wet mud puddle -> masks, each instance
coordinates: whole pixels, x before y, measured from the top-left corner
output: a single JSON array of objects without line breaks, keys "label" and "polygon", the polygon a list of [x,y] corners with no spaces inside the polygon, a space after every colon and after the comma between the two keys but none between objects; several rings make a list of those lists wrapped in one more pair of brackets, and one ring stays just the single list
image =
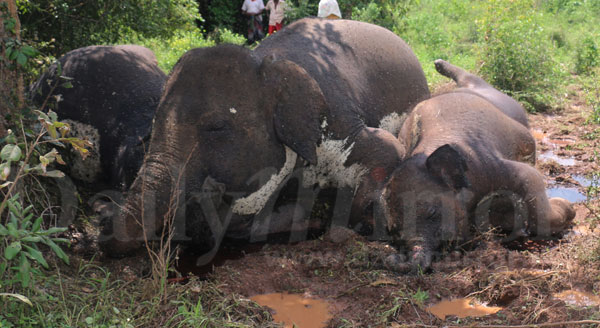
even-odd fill
[{"label": "wet mud puddle", "polygon": [[[555,154],[554,150],[559,148],[562,146],[574,143],[574,140],[550,139],[548,135],[542,131],[533,129],[531,132],[535,139],[546,145],[550,146],[550,149],[540,153],[537,156],[538,161],[545,162],[554,162],[561,166],[571,167],[577,165],[577,161],[571,157],[562,157]],[[576,185],[572,186],[554,185],[547,189],[547,193],[548,197],[558,197],[563,198],[571,202],[582,202],[587,200],[587,196],[578,189]],[[583,176],[573,176],[572,178],[578,183],[580,187],[586,188],[591,185],[591,181]]]},{"label": "wet mud puddle", "polygon": [[560,197],[565,199],[573,203],[578,202],[582,202],[587,201],[588,197],[585,192],[581,192],[581,188],[587,188],[593,185],[597,185],[599,181],[589,179],[584,176],[580,175],[574,175],[570,177],[579,185],[579,189],[576,185],[571,186],[553,185],[549,188],[546,191],[548,197]]},{"label": "wet mud puddle", "polygon": [[561,300],[568,304],[581,307],[585,307],[600,306],[600,296],[595,295],[590,293],[573,290],[567,290],[560,293],[554,294],[553,297],[557,299]]},{"label": "wet mud puddle", "polygon": [[476,303],[472,298],[462,298],[458,299],[450,300],[445,300],[428,308],[427,311],[444,321],[447,316],[455,316],[459,318],[474,317],[479,317],[494,314],[501,310],[501,307],[490,307]]},{"label": "wet mud puddle", "polygon": [[274,293],[270,294],[258,295],[249,298],[262,306],[268,307],[274,310],[273,318],[275,322],[283,323],[285,328],[315,328],[326,327],[326,323],[332,318],[328,308],[328,303],[322,300],[306,298],[300,295],[280,293]]}]

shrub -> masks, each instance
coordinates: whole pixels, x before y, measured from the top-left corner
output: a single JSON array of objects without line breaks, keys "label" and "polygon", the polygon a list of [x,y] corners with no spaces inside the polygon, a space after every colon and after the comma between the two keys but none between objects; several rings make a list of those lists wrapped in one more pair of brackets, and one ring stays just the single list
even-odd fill
[{"label": "shrub", "polygon": [[534,11],[534,0],[490,0],[487,10],[478,22],[479,27],[484,37],[484,41],[480,48],[481,72],[486,79],[498,88],[525,102],[526,107],[531,110],[546,109],[551,101],[549,96],[554,72],[553,67],[555,66],[548,52],[554,47],[537,21],[539,14]]},{"label": "shrub", "polygon": [[600,55],[598,47],[593,37],[588,36],[583,40],[581,45],[577,48],[576,59],[576,72],[579,74],[587,74],[591,73],[592,69],[600,65]]},{"label": "shrub", "polygon": [[356,7],[352,12],[352,19],[375,24],[386,28],[398,34],[405,29],[405,19],[409,11],[414,4],[420,2],[413,0],[396,0],[394,1],[372,1],[365,5]]},{"label": "shrub", "polygon": [[104,0],[90,1],[68,0],[41,0],[35,1],[17,0],[22,25],[25,39],[35,39],[47,42],[53,41],[52,46],[42,50],[57,57],[70,50],[88,45],[114,43],[126,35],[138,34],[147,37],[162,37],[167,38],[173,35],[176,30],[194,28],[197,20],[201,20],[198,10],[197,3],[193,0]]},{"label": "shrub", "polygon": [[124,44],[131,43],[141,45],[151,49],[154,53],[157,59],[159,67],[165,72],[168,73],[177,62],[182,55],[187,51],[194,48],[212,46],[216,43],[213,40],[207,39],[203,36],[200,30],[197,29],[189,31],[179,31],[169,38],[150,38],[136,37],[123,39],[118,42]]}]

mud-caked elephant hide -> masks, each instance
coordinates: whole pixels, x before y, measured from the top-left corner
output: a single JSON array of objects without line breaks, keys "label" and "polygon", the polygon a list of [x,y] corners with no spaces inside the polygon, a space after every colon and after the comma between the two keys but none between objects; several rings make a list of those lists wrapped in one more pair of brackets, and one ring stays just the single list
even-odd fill
[{"label": "mud-caked elephant hide", "polygon": [[374,25],[354,21],[315,19],[303,19],[292,24],[265,40],[254,51],[231,45],[191,50],[182,57],[172,71],[157,111],[148,153],[139,174],[128,193],[122,212],[106,221],[103,232],[104,248],[111,255],[125,255],[138,247],[144,238],[154,238],[173,214],[184,219],[174,222],[179,232],[175,239],[188,239],[195,244],[215,249],[222,235],[250,238],[265,226],[282,225],[292,230],[290,219],[302,212],[309,213],[311,208],[288,211],[273,207],[280,190],[293,176],[304,191],[331,187],[351,190],[354,199],[342,204],[348,206],[348,225],[359,222],[385,180],[405,155],[405,150],[396,137],[404,114],[430,95],[422,68],[408,45],[390,31]]},{"label": "mud-caked elephant hide", "polygon": [[[408,262],[390,261],[396,269],[417,271],[430,269],[433,254],[443,242],[470,240],[475,232],[496,228],[508,233],[508,238],[531,236],[548,237],[561,231],[573,218],[575,213],[568,201],[560,198],[547,199],[544,178],[534,167],[535,157],[535,141],[527,127],[527,117],[523,109],[517,109],[514,100],[505,101],[507,96],[494,89],[478,77],[439,59],[435,64],[440,73],[453,77],[461,88],[449,93],[439,95],[419,103],[403,124],[399,137],[408,151],[407,159],[396,169],[384,188],[381,198],[381,215],[396,243],[408,249]],[[461,84],[461,79],[455,76],[467,77],[488,89],[484,96]],[[485,95],[493,95],[492,101]]]},{"label": "mud-caked elephant hide", "polygon": [[[166,78],[165,74],[159,68],[154,54],[147,48],[131,45],[121,46],[90,46],[68,52],[49,68],[31,88],[31,96],[38,105],[45,103],[55,104],[54,110],[58,115],[59,120],[69,123],[71,130],[70,135],[91,141],[92,145],[89,156],[83,160],[78,155],[70,158],[68,170],[69,176],[82,183],[92,190],[97,191],[108,189],[121,191],[126,190],[133,181],[143,161],[144,153],[144,139],[149,140],[152,122]],[[65,86],[68,80],[73,87]],[[59,76],[68,77],[67,81]]]}]

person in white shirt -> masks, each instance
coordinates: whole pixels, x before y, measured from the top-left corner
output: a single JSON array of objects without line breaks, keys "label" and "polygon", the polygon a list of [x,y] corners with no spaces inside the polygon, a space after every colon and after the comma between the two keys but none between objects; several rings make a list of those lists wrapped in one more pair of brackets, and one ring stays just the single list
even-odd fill
[{"label": "person in white shirt", "polygon": [[241,9],[242,9],[243,14],[249,17],[248,24],[249,24],[248,31],[248,42],[252,43],[261,39],[264,37],[264,34],[262,26],[262,13],[265,8],[263,0],[244,0],[244,2]]},{"label": "person in white shirt", "polygon": [[336,0],[320,0],[318,7],[318,17],[328,18],[333,19],[337,19],[342,18],[341,12],[340,11],[339,6]]},{"label": "person in white shirt", "polygon": [[281,30],[284,17],[285,17],[286,3],[284,0],[269,0],[265,9],[269,11],[269,21],[268,34],[271,34],[277,31]]}]

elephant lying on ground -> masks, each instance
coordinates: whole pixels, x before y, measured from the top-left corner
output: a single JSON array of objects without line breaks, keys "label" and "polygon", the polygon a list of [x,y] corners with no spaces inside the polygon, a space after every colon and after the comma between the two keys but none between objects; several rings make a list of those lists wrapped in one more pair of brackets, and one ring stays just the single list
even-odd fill
[{"label": "elephant lying on ground", "polygon": [[123,46],[91,46],[70,51],[58,60],[62,68],[61,75],[72,78],[72,88],[63,87],[64,80],[60,80],[57,75],[57,64],[52,65],[48,71],[42,75],[32,89],[33,100],[41,106],[50,94],[61,97],[55,109],[60,120],[70,123],[73,135],[87,139],[93,143],[91,155],[83,161],[78,157],[71,159],[69,174],[72,178],[88,183],[90,187],[97,191],[104,189],[126,190],[133,180],[143,161],[144,151],[142,140],[150,135],[152,121],[166,77],[157,65],[156,58],[150,50],[140,46],[127,45]]},{"label": "elephant lying on ground", "polygon": [[191,50],[182,57],[172,71],[157,111],[148,153],[141,169],[127,196],[123,211],[105,220],[101,244],[110,255],[122,256],[139,247],[145,236],[152,239],[165,223],[165,215],[177,209],[177,239],[190,238],[193,243],[216,249],[224,234],[249,237],[259,224],[289,222],[289,218],[275,210],[273,205],[281,189],[292,177],[301,180],[300,185],[307,189],[333,187],[351,189],[355,196],[351,211],[356,223],[371,202],[372,196],[406,153],[396,136],[401,124],[401,116],[430,95],[422,68],[408,45],[393,33],[378,26],[355,21],[315,19],[304,19],[295,22],[264,41],[254,51],[231,45]]},{"label": "elephant lying on ground", "polygon": [[[409,153],[408,158],[396,169],[384,188],[381,198],[382,213],[393,238],[404,243],[409,250],[409,263],[400,265],[404,270],[426,270],[431,266],[433,252],[445,241],[462,240],[468,239],[473,227],[480,229],[498,227],[514,236],[530,235],[547,237],[562,230],[573,218],[575,213],[568,201],[560,198],[547,199],[544,178],[532,165],[535,161],[535,141],[522,118],[526,115],[517,113],[510,102],[493,102],[468,89],[461,88],[456,91],[436,96],[417,105],[403,125],[399,136]],[[443,61],[436,61],[436,67],[443,75],[458,76],[472,75]]]}]

